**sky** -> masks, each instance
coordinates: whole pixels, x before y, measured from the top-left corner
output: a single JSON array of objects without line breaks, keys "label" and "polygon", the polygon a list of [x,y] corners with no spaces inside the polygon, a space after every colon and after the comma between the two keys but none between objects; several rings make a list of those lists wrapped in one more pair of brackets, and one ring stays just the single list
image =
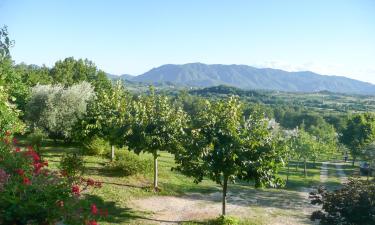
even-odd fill
[{"label": "sky", "polygon": [[321,74],[345,76],[364,81],[375,83],[375,0],[369,0],[257,0],[160,0],[156,1],[148,0],[63,0],[0,0],[0,25],[7,25],[11,38],[15,40],[15,47],[10,51],[16,63],[24,62],[30,64],[53,66],[54,62],[72,56],[76,58],[89,58],[101,69],[109,73],[138,75],[163,64],[180,64],[196,62],[211,64],[244,64],[259,67],[270,67],[291,71],[310,70]]}]

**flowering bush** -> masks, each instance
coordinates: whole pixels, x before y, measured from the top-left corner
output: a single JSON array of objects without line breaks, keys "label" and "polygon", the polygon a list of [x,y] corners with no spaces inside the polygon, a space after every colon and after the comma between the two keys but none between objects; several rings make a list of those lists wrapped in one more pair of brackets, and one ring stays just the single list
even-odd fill
[{"label": "flowering bush", "polygon": [[108,214],[107,212],[97,208],[95,204],[88,206],[81,195],[82,192],[87,190],[91,187],[100,187],[100,183],[93,180],[80,178],[72,183],[66,176],[62,176],[60,172],[48,170],[48,161],[42,161],[40,157],[31,146],[24,149],[17,147],[11,142],[11,134],[7,132],[4,139],[0,144],[0,224],[54,224],[60,221],[66,224],[97,224],[96,220],[100,217]]}]

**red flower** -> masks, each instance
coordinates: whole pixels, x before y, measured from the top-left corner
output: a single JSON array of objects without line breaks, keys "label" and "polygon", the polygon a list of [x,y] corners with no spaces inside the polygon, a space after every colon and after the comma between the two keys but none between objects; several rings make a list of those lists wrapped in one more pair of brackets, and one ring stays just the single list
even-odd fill
[{"label": "red flower", "polygon": [[23,179],[23,184],[27,185],[31,185],[31,182],[29,178],[25,177]]},{"label": "red flower", "polygon": [[43,166],[43,164],[41,163],[34,163],[34,172],[35,174],[39,174],[41,169]]},{"label": "red flower", "polygon": [[24,170],[22,169],[16,169],[15,172],[21,176],[24,176]]},{"label": "red flower", "polygon": [[89,221],[89,225],[98,225],[98,223],[96,221],[92,220],[93,221]]},{"label": "red flower", "polygon": [[72,187],[72,193],[78,196],[80,195],[80,191],[79,186],[75,185],[73,186]]},{"label": "red flower", "polygon": [[16,147],[15,149],[15,153],[16,151],[17,153],[21,151],[20,147]]},{"label": "red flower", "polygon": [[97,206],[94,204],[92,204],[91,207],[91,213],[94,215],[96,215],[98,212]]}]

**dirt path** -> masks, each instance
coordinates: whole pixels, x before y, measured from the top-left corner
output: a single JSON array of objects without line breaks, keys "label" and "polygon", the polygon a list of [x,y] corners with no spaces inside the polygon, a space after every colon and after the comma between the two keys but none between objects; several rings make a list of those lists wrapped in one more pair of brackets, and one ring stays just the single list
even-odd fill
[{"label": "dirt path", "polygon": [[[259,190],[250,189],[234,193],[230,191],[228,195],[227,214],[254,221],[262,222],[262,224],[288,225],[307,224],[312,224],[308,218],[312,211],[312,207],[307,198],[309,189],[304,190],[300,192],[283,190]],[[149,214],[149,218],[144,219],[147,223],[154,224],[178,224],[185,221],[212,219],[220,215],[221,211],[221,192],[214,192],[216,193],[206,194],[193,193],[179,197],[171,196],[156,196],[148,198],[135,200],[131,202],[132,207]]]}]

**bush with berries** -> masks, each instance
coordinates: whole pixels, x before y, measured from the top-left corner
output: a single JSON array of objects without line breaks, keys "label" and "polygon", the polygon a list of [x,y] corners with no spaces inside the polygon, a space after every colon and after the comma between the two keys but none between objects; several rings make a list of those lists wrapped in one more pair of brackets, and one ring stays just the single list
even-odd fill
[{"label": "bush with berries", "polygon": [[96,188],[101,186],[101,183],[93,180],[84,178],[76,179],[72,182],[68,174],[60,171],[53,171],[48,169],[48,162],[41,159],[37,152],[31,147],[21,148],[16,146],[17,141],[11,137],[10,132],[5,132],[4,138],[0,143],[0,224],[13,224],[22,225],[39,224],[43,225],[60,223],[67,224],[88,224],[92,225],[97,224],[97,220],[109,213],[104,210],[99,208],[94,204],[90,204],[85,201],[82,193],[89,191],[90,188]]}]

